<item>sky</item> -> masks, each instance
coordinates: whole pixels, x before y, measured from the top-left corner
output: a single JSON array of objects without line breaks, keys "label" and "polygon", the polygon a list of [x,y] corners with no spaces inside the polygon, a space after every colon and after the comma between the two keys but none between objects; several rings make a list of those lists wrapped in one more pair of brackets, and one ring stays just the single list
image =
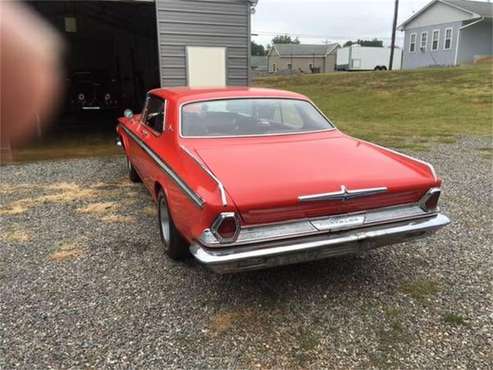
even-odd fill
[{"label": "sky", "polygon": [[[377,38],[383,40],[385,45],[390,45],[394,6],[395,0],[259,0],[255,13],[252,17],[252,34],[259,34],[251,39],[264,45],[268,45],[276,34],[289,34],[299,38],[302,43],[314,43],[337,42],[343,44],[346,40],[369,39]],[[398,25],[431,1],[429,0],[400,0]],[[403,33],[397,32],[397,45],[402,45]]]}]

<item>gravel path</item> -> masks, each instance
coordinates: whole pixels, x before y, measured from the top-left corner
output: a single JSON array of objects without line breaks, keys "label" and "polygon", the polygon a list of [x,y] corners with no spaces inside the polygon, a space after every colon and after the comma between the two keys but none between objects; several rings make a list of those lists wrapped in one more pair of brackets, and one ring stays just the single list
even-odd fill
[{"label": "gravel path", "polygon": [[456,144],[442,145],[418,156],[433,163],[444,180],[443,212],[450,216],[454,223],[430,239],[375,251],[364,257],[345,257],[257,272],[220,276],[207,271],[194,262],[174,263],[164,258],[161,251],[155,214],[150,197],[142,187],[127,181],[123,158],[114,158],[47,162],[1,167],[0,205],[0,368],[101,368],[105,367],[188,368],[390,368],[491,368],[493,341],[492,167],[491,154],[478,149],[492,146],[488,139],[465,138]]}]

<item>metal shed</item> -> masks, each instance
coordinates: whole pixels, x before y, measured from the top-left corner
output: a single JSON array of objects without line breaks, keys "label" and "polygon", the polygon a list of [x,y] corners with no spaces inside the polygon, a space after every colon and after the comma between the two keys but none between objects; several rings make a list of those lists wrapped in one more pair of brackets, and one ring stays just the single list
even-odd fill
[{"label": "metal shed", "polygon": [[224,85],[248,85],[249,81],[250,29],[250,20],[251,10],[257,1],[251,0],[156,0],[156,14],[158,29],[159,59],[161,82],[161,86],[178,86],[199,84],[208,82],[195,77],[194,73],[206,72],[213,78],[209,81],[214,82],[214,74],[224,73]]}]

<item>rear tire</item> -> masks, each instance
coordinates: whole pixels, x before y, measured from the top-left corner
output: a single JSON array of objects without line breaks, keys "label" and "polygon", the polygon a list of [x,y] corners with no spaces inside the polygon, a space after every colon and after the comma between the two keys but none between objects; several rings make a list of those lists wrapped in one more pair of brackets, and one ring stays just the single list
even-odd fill
[{"label": "rear tire", "polygon": [[165,253],[173,260],[181,260],[187,258],[189,255],[188,242],[185,240],[176,227],[171,216],[166,198],[162,189],[159,190],[157,202],[158,208],[158,223],[162,242]]},{"label": "rear tire", "polygon": [[126,162],[127,160],[127,165],[129,177],[130,181],[136,183],[142,182],[141,178],[140,177],[133,166],[127,156]]}]

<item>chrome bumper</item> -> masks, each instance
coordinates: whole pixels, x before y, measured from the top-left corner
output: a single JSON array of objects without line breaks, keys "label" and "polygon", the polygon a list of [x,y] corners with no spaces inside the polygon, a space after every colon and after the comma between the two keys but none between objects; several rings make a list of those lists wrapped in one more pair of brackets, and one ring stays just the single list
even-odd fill
[{"label": "chrome bumper", "polygon": [[292,239],[222,248],[221,249],[206,247],[196,241],[190,247],[191,254],[201,263],[212,270],[219,273],[228,273],[260,269],[276,266],[316,260],[336,256],[361,253],[382,246],[406,241],[410,239],[426,236],[447,225],[450,221],[447,217],[441,214],[435,214],[430,217],[397,222],[348,230],[308,236]]}]

